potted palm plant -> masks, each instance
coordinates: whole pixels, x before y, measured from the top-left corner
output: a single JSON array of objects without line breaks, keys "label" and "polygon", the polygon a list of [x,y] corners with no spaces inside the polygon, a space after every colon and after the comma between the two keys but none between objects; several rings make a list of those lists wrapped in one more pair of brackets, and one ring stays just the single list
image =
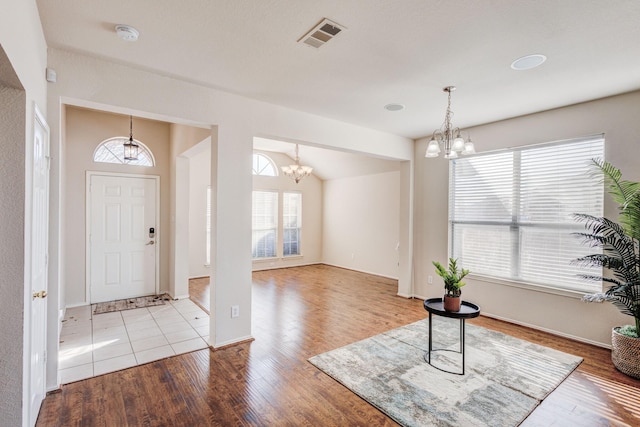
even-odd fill
[{"label": "potted palm plant", "polygon": [[636,324],[612,328],[612,362],[619,371],[635,378],[640,378],[640,204],[640,183],[623,180],[620,170],[602,160],[593,160],[593,164],[602,172],[608,192],[619,207],[619,224],[607,218],[580,214],[575,215],[576,220],[584,224],[586,232],[577,234],[583,238],[584,242],[592,247],[602,248],[602,253],[593,254],[574,260],[581,265],[601,267],[609,271],[611,275],[581,275],[586,279],[605,282],[609,288],[604,292],[585,295],[582,299],[589,302],[599,302],[608,301],[614,304],[623,313],[633,317]]},{"label": "potted palm plant", "polygon": [[444,281],[445,294],[443,300],[444,310],[452,312],[456,312],[460,310],[461,302],[461,289],[465,284],[462,280],[469,272],[469,270],[463,269],[458,269],[457,260],[453,258],[449,258],[448,270],[437,261],[431,261],[436,268],[436,272]]}]

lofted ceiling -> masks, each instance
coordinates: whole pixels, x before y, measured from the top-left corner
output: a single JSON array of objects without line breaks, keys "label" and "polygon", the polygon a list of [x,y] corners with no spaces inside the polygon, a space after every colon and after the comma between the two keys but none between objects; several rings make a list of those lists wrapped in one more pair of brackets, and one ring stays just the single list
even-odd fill
[{"label": "lofted ceiling", "polygon": [[[330,150],[312,146],[299,145],[299,158],[302,165],[313,167],[313,174],[323,180],[328,180],[399,171],[401,162],[341,151]],[[295,144],[282,141],[258,137],[254,137],[254,143],[253,148],[256,150],[282,153],[295,160]]]},{"label": "lofted ceiling", "polygon": [[[161,0],[36,0],[48,47],[84,53],[295,109],[412,138],[426,136],[441,125],[447,100],[442,87],[455,84],[459,89],[453,94],[454,125],[466,127],[640,89],[640,0],[539,0],[533,1],[479,0],[195,0],[183,1]],[[346,28],[318,50],[297,41],[325,17]],[[541,53],[549,58],[541,67],[526,71],[513,71],[509,65],[520,56]],[[138,42],[126,42],[115,36],[115,24],[129,24],[141,32]],[[390,103],[402,103],[406,109],[390,113],[382,107]]]}]

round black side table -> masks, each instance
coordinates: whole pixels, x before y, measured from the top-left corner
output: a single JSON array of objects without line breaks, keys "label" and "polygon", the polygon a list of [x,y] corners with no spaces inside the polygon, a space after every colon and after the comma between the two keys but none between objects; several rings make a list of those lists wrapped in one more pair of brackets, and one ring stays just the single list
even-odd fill
[{"label": "round black side table", "polygon": [[[424,301],[424,308],[429,312],[429,336],[428,351],[424,357],[426,362],[435,368],[445,372],[460,375],[464,375],[465,371],[465,319],[478,317],[480,313],[480,307],[475,304],[466,301],[462,301],[460,310],[457,312],[451,312],[444,309],[442,298],[432,298]],[[447,349],[432,349],[432,314],[461,320],[460,321],[460,350],[458,351]],[[456,372],[443,369],[432,364],[431,361],[431,351],[451,351],[462,354],[462,373]]]}]

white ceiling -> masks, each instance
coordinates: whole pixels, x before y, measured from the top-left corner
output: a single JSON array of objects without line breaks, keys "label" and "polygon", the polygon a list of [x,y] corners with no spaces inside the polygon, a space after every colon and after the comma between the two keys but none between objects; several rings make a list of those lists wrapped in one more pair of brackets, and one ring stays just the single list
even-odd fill
[{"label": "white ceiling", "polygon": [[[640,0],[547,0],[525,1],[501,0],[306,0],[190,0],[181,2],[168,0],[37,0],[38,6],[48,46],[92,55],[288,107],[412,138],[425,136],[441,125],[447,101],[442,87],[455,84],[459,89],[453,94],[454,125],[465,127],[640,89]],[[301,146],[300,161],[315,168],[315,174],[325,180],[399,169],[396,162]],[[297,41],[325,17],[347,28],[318,50]],[[518,57],[535,53],[543,53],[549,58],[541,67],[527,71],[514,71],[508,66]],[[133,44],[116,38],[115,24],[129,24],[141,31],[140,39]],[[293,144],[256,139],[255,148],[293,155]],[[382,107],[389,103],[402,103],[407,109],[391,113]]]},{"label": "white ceiling", "polygon": [[[181,1],[163,0],[37,0],[38,6],[48,46],[85,53],[296,109],[412,138],[428,135],[443,121],[446,97],[441,88],[455,84],[459,89],[453,96],[454,125],[465,127],[640,89],[640,0],[543,0],[529,1],[495,0],[196,0]],[[297,42],[309,29],[326,17],[347,28],[319,50]],[[518,57],[535,53],[545,54],[549,60],[536,70],[512,71],[509,64]],[[115,24],[129,24],[141,31],[140,39],[133,44],[115,37]],[[390,113],[382,107],[389,103],[404,103],[406,110]]]}]

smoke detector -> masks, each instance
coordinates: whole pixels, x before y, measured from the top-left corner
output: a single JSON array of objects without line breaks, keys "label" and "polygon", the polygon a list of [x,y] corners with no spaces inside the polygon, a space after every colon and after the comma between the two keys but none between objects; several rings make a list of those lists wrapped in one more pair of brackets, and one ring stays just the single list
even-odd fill
[{"label": "smoke detector", "polygon": [[324,18],[321,22],[314,27],[298,40],[299,43],[304,43],[315,48],[319,48],[342,32],[346,28],[328,19]]},{"label": "smoke detector", "polygon": [[120,24],[115,26],[115,29],[117,36],[126,41],[132,42],[137,41],[140,32],[133,27],[128,25]]}]

